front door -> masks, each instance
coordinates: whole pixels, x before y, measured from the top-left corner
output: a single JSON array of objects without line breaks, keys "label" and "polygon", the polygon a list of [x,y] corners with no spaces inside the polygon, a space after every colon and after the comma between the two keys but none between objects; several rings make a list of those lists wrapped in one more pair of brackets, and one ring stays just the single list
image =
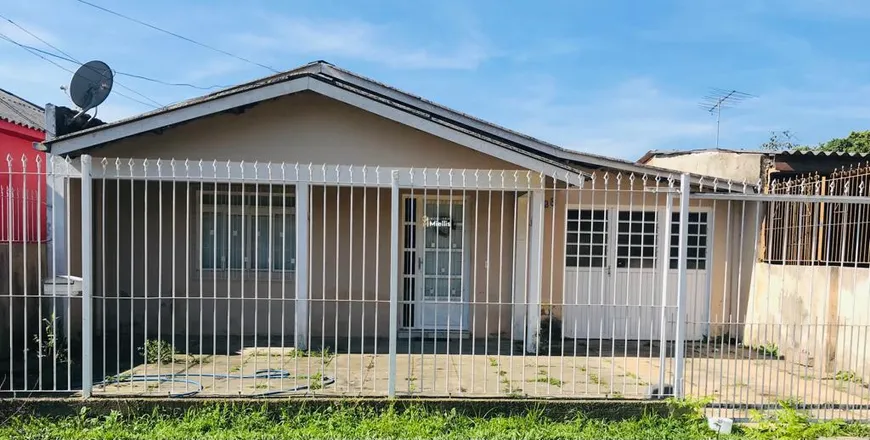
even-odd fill
[{"label": "front door", "polygon": [[655,319],[661,312],[657,294],[656,269],[659,263],[659,219],[656,211],[603,209],[568,209],[567,216],[565,287],[565,318],[563,324],[563,333],[570,338],[613,339],[643,339],[659,330],[650,326],[659,322]]},{"label": "front door", "polygon": [[419,196],[405,198],[405,267],[404,280],[406,305],[403,311],[403,325],[408,328],[431,330],[468,330],[467,276],[469,257],[466,242],[466,212],[464,199],[456,197]]}]

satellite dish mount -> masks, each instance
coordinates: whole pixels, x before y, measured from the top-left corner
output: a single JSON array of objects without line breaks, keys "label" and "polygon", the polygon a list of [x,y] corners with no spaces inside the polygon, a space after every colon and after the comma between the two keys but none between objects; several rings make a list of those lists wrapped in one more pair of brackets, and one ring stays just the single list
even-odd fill
[{"label": "satellite dish mount", "polygon": [[79,107],[80,111],[75,117],[76,118],[103,103],[111,91],[113,84],[113,72],[107,64],[101,61],[90,61],[79,68],[72,78],[70,85],[70,97],[74,104]]}]

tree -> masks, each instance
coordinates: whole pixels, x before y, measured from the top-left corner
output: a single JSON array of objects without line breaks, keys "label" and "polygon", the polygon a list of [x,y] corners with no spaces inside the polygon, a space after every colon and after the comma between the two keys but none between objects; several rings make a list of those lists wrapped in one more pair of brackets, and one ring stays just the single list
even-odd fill
[{"label": "tree", "polygon": [[829,152],[865,153],[870,153],[870,130],[866,131],[853,131],[845,138],[836,138],[826,142],[822,143],[817,147],[812,148],[813,150]]},{"label": "tree", "polygon": [[796,140],[795,134],[787,130],[776,132],[771,132],[770,138],[759,147],[763,150],[770,151],[796,150],[830,152],[863,153],[870,153],[870,130],[866,131],[854,131],[844,138],[835,138],[815,146],[800,145]]},{"label": "tree", "polygon": [[794,134],[787,130],[777,132],[772,130],[769,140],[761,145],[761,150],[772,151],[777,151],[797,149],[801,147],[794,142],[795,138]]}]

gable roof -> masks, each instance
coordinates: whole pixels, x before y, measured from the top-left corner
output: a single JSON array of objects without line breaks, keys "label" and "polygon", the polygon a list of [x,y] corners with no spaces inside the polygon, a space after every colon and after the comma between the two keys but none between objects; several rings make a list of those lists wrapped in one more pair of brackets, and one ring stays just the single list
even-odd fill
[{"label": "gable roof", "polygon": [[44,131],[44,109],[14,94],[3,89],[0,89],[0,120],[4,120],[33,130]]},{"label": "gable roof", "polygon": [[[468,115],[340,68],[324,61],[316,61],[295,69],[191,99],[135,116],[68,134],[44,142],[53,155],[77,155],[110,142],[188,122],[206,116],[229,111],[307,90],[327,96],[468,147],[519,165],[528,165],[528,160],[537,165],[530,168],[551,175],[558,173],[581,173],[585,170],[605,168],[629,172],[669,174],[671,170],[643,165],[635,162],[569,150]],[[692,181],[698,181],[700,176],[693,176]]]}]

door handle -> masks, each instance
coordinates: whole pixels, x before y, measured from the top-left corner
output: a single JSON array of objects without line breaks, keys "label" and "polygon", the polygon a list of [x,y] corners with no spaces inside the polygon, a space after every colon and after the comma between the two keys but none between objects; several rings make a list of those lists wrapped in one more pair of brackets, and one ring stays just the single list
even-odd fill
[{"label": "door handle", "polygon": [[609,266],[606,266],[606,273],[609,277],[611,274],[611,266],[607,265]]}]

